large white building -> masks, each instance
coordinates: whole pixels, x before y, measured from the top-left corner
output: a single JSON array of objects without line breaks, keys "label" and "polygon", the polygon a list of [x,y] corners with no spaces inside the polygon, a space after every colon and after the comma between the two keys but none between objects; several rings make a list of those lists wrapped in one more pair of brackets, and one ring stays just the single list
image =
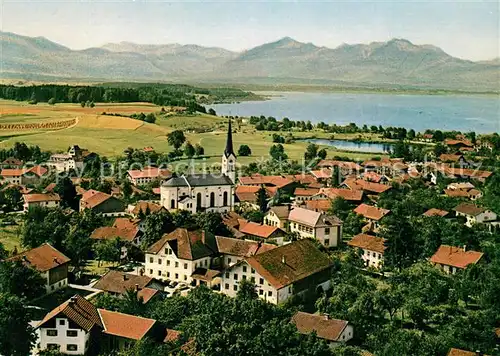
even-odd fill
[{"label": "large white building", "polygon": [[299,234],[301,238],[309,238],[318,240],[323,245],[326,247],[337,247],[342,241],[342,222],[338,217],[331,215],[302,208],[296,207],[290,211],[288,218],[288,224],[290,232],[295,232]]},{"label": "large white building", "polygon": [[233,150],[231,126],[231,122],[229,122],[226,147],[222,156],[222,165],[221,174],[193,174],[183,175],[179,177],[172,177],[163,182],[160,189],[161,199],[161,205],[170,211],[181,210],[188,210],[194,213],[201,211],[227,212],[234,209],[234,193],[235,171],[236,157]]},{"label": "large white building", "polygon": [[328,256],[316,248],[313,242],[308,239],[303,239],[261,253],[250,257],[245,258],[225,269],[221,277],[221,292],[232,297],[237,295],[241,281],[247,280],[254,284],[256,292],[260,298],[274,304],[281,304],[293,296],[303,293],[311,288],[318,288],[329,289],[332,263]]}]

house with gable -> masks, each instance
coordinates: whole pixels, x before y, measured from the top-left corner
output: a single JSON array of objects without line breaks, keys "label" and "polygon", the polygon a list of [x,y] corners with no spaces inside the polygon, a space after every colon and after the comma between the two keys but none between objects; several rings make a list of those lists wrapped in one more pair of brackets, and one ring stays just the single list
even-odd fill
[{"label": "house with gable", "polygon": [[47,243],[40,246],[23,252],[7,259],[7,261],[20,261],[27,266],[33,268],[39,272],[45,281],[45,285],[46,293],[51,293],[57,290],[67,287],[68,283],[68,271],[70,259],[51,245]]},{"label": "house with gable", "polygon": [[41,194],[43,193],[31,193],[23,195],[23,202],[24,200],[23,209],[25,213],[31,208],[37,206],[45,208],[56,208],[60,206],[61,198],[57,193]]},{"label": "house with gable", "polygon": [[280,304],[285,302],[291,297],[305,292],[311,288],[320,288],[326,289],[330,288],[330,277],[332,263],[328,255],[317,249],[311,240],[302,239],[244,259],[225,269],[221,275],[221,292],[232,297],[237,295],[239,288],[239,283],[243,280],[248,280],[255,284],[256,292],[260,298],[274,304]]},{"label": "house with gable", "polygon": [[325,340],[329,345],[334,346],[340,343],[344,343],[352,339],[354,334],[352,325],[348,321],[330,318],[328,314],[319,315],[299,311],[293,316],[291,321],[296,327],[298,332],[305,335],[308,335],[314,332],[317,338]]},{"label": "house with gable", "polygon": [[28,168],[2,169],[0,173],[0,176],[3,177],[6,182],[19,185],[33,185],[38,184],[47,173],[49,171],[45,167],[39,165]]},{"label": "house with gable", "polygon": [[88,190],[82,194],[80,201],[80,212],[86,209],[90,209],[105,216],[119,216],[125,214],[125,204],[119,199],[113,196],[106,193],[94,190]]},{"label": "house with gable", "polygon": [[272,206],[264,218],[264,224],[276,227],[286,231],[287,227],[288,217],[290,209],[289,206]]},{"label": "house with gable", "polygon": [[490,223],[497,220],[497,214],[492,211],[482,207],[473,204],[467,203],[462,203],[455,207],[454,210],[457,216],[465,217],[466,220],[465,225],[471,227],[475,224]]},{"label": "house with gable", "polygon": [[463,248],[445,245],[441,245],[433,256],[431,256],[430,261],[432,264],[438,267],[445,272],[449,274],[455,274],[458,270],[462,270],[473,264],[477,264],[482,258],[484,254],[480,252],[469,250],[467,250],[465,245]]},{"label": "house with gable", "polygon": [[362,251],[361,257],[367,267],[381,268],[383,264],[384,252],[386,249],[386,239],[362,233],[353,237],[347,244],[352,247],[359,249]]},{"label": "house with gable", "polygon": [[342,221],[334,215],[327,214],[322,212],[318,212],[298,207],[296,207],[290,211],[288,218],[290,232],[295,232],[299,234],[301,238],[310,238],[318,240],[323,245],[326,247],[336,247],[342,242]]}]

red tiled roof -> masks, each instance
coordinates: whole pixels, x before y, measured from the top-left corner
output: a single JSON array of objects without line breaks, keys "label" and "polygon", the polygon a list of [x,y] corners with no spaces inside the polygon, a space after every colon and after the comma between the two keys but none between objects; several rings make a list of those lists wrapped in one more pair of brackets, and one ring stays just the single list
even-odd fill
[{"label": "red tiled roof", "polygon": [[459,189],[444,189],[444,194],[449,197],[465,197],[465,198],[469,197],[469,195],[467,191]]},{"label": "red tiled roof", "polygon": [[319,211],[328,212],[331,207],[331,200],[327,199],[317,199],[313,200],[309,200],[305,202],[306,207],[308,210]]},{"label": "red tiled roof", "polygon": [[83,207],[85,208],[89,208],[91,209],[101,204],[110,198],[111,198],[111,195],[98,191],[93,190],[89,190],[82,194],[81,202]]},{"label": "red tiled roof", "polygon": [[457,212],[472,216],[476,216],[484,212],[486,209],[477,206],[473,204],[467,203],[462,203],[453,209]]},{"label": "red tiled roof", "polygon": [[365,172],[363,175],[363,179],[370,182],[379,183],[383,178],[383,176],[375,172],[374,172],[368,171],[370,172]]},{"label": "red tiled roof", "polygon": [[83,329],[89,331],[95,326],[102,328],[103,326],[101,319],[97,310],[94,305],[79,295],[76,295],[54,309],[46,315],[42,321],[38,324],[37,328],[42,327],[47,322],[53,318],[61,314],[64,315]]},{"label": "red tiled roof", "polygon": [[109,240],[113,239],[118,238],[125,241],[133,241],[137,235],[138,231],[138,228],[132,229],[123,229],[123,228],[104,226],[106,227],[100,227],[94,230],[89,238],[96,240]]},{"label": "red tiled roof", "polygon": [[99,279],[93,287],[97,289],[112,293],[123,294],[128,290],[133,290],[137,287],[141,290],[145,288],[150,285],[154,280],[150,277],[144,276],[122,272],[115,270],[111,270]]},{"label": "red tiled roof", "polygon": [[303,173],[302,174],[290,175],[286,175],[285,178],[292,180],[301,184],[306,185],[312,184],[316,182],[315,178],[312,175]]},{"label": "red tiled roof", "polygon": [[137,216],[141,210],[144,214],[148,209],[150,213],[154,213],[164,208],[160,205],[155,203],[145,201],[141,201],[137,203],[131,213]]},{"label": "red tiled roof", "polygon": [[275,205],[277,206],[273,206],[270,208],[270,212],[274,213],[279,219],[288,219],[289,211],[290,210],[289,206],[283,206]]},{"label": "red tiled roof", "polygon": [[360,179],[354,179],[350,178],[345,180],[342,184],[347,185],[350,189],[355,190],[360,190],[367,191],[367,192],[379,194],[384,192],[392,188],[390,185],[381,184],[372,182],[370,182]]},{"label": "red tiled roof", "polygon": [[316,248],[313,242],[307,239],[302,239],[276,248],[261,254],[246,258],[247,263],[251,266],[276,289],[280,289],[286,286],[329,268],[332,264],[330,258],[325,254]]},{"label": "red tiled roof", "polygon": [[[477,353],[475,352],[467,351],[459,349],[453,348],[451,348],[448,353],[447,356],[477,356]],[[479,356],[489,356],[487,355],[479,354],[481,355]]]},{"label": "red tiled roof", "polygon": [[316,332],[317,337],[330,341],[338,341],[342,333],[349,323],[345,320],[331,319],[328,316],[312,314],[299,311],[292,318],[292,323],[296,326],[299,333],[307,335],[313,332]]},{"label": "red tiled roof", "polygon": [[33,166],[35,167],[27,168],[6,169],[2,169],[0,175],[4,177],[15,177],[20,176],[26,174],[35,174],[39,176],[43,176],[47,171],[48,170],[44,167],[40,166]]},{"label": "red tiled roof", "polygon": [[264,238],[268,238],[272,236],[275,232],[280,231],[280,229],[276,227],[266,225],[262,225],[254,222],[249,221],[251,222],[248,222],[242,226],[240,226],[239,231],[245,234],[259,237]]},{"label": "red tiled roof", "polygon": [[297,196],[312,196],[318,193],[319,191],[319,189],[306,188],[296,188],[294,192],[294,195]]},{"label": "red tiled roof", "polygon": [[316,179],[328,179],[332,177],[332,170],[327,168],[322,168],[324,169],[316,170],[312,170],[311,173]]},{"label": "red tiled roof", "polygon": [[49,193],[53,191],[56,186],[56,182],[55,184],[54,182],[49,184],[44,188],[44,191]]},{"label": "red tiled roof", "polygon": [[160,169],[156,167],[145,167],[144,169],[140,170],[130,170],[127,172],[130,177],[134,179],[141,178],[151,178],[155,179],[160,178],[168,178],[172,176],[172,173],[167,169]]},{"label": "red tiled roof", "polygon": [[385,244],[386,240],[385,239],[370,235],[361,233],[355,236],[349,241],[346,243],[350,246],[377,252],[383,254],[386,248]]},{"label": "red tiled roof", "polygon": [[167,342],[173,342],[177,341],[180,337],[181,336],[181,332],[173,329],[166,329],[166,334],[163,341],[166,343]]},{"label": "red tiled roof", "polygon": [[1,188],[1,191],[4,191],[10,188],[14,188],[20,191],[21,194],[28,194],[32,192],[34,190],[31,188],[29,188],[23,185],[14,184],[10,183]]},{"label": "red tiled roof", "polygon": [[168,243],[178,258],[188,260],[194,260],[212,255],[216,251],[213,251],[205,244],[203,234],[209,234],[202,231],[190,231],[184,228],[176,228],[173,232],[166,234],[158,241],[149,247],[148,251],[146,252],[156,254]]},{"label": "red tiled roof", "polygon": [[158,195],[162,194],[161,193],[161,191],[159,187],[155,188],[152,188],[152,190],[153,194]]},{"label": "red tiled roof", "polygon": [[460,161],[461,157],[463,160],[463,156],[462,155],[450,154],[441,154],[439,158],[442,162],[456,162]]},{"label": "red tiled roof", "polygon": [[9,258],[8,261],[22,261],[27,265],[34,268],[40,272],[44,272],[51,269],[58,267],[66,263],[70,262],[70,259],[59,251],[49,244],[45,243],[38,247],[31,249]]},{"label": "red tiled roof", "polygon": [[360,215],[363,215],[365,218],[375,220],[379,220],[385,216],[389,213],[390,213],[390,210],[385,209],[372,206],[365,204],[360,204],[359,206],[354,209],[354,212]]},{"label": "red tiled roof", "polygon": [[126,217],[118,217],[114,220],[113,227],[115,227],[121,229],[125,229],[134,230],[134,229],[138,230],[138,228],[140,221],[139,219],[133,219]]},{"label": "red tiled roof", "polygon": [[332,215],[328,215],[322,212],[318,212],[298,207],[296,207],[290,211],[289,215],[288,220],[294,222],[298,222],[312,227],[330,225],[330,226],[343,224],[337,217]]},{"label": "red tiled roof", "polygon": [[140,289],[137,294],[138,299],[142,298],[143,305],[149,302],[159,291],[156,289],[145,287],[147,288]]},{"label": "red tiled roof", "polygon": [[25,202],[30,203],[41,202],[56,201],[56,202],[61,200],[60,196],[56,193],[50,194],[46,194],[35,193],[31,194],[27,194],[23,195],[23,198]]},{"label": "red tiled roof", "polygon": [[326,159],[320,161],[317,166],[320,167],[336,167],[336,166],[342,169],[349,170],[357,171],[361,170],[361,166],[355,162],[346,161],[330,160]]},{"label": "red tiled roof", "polygon": [[98,311],[102,320],[104,328],[104,333],[129,339],[136,340],[140,340],[144,338],[156,323],[156,320],[144,318],[136,316],[110,311],[103,309],[98,309]]},{"label": "red tiled roof", "polygon": [[361,190],[342,189],[336,188],[321,188],[319,192],[319,194],[323,194],[328,197],[328,198],[333,200],[338,197],[341,197],[346,200],[351,201],[361,201],[363,196],[363,191]]},{"label": "red tiled roof", "polygon": [[255,174],[251,176],[245,176],[239,177],[239,182],[243,185],[272,185],[277,187],[282,188],[294,182],[290,179],[284,176],[266,176],[258,174]]},{"label": "red tiled roof", "polygon": [[455,267],[460,268],[466,268],[470,264],[475,264],[483,257],[483,253],[475,251],[466,251],[462,248],[445,245],[441,245],[434,255],[430,259],[431,262]]},{"label": "red tiled roof", "polygon": [[467,146],[471,147],[474,145],[468,140],[460,140],[450,139],[446,139],[444,142],[445,144],[450,146],[459,145]]},{"label": "red tiled roof", "polygon": [[428,217],[435,216],[439,216],[443,217],[449,214],[449,212],[447,211],[434,208],[432,208],[423,213],[423,215]]},{"label": "red tiled roof", "polygon": [[[250,186],[240,185],[235,188],[235,194],[240,202],[246,202],[257,203],[257,193],[261,188],[261,186]],[[273,197],[276,193],[277,189],[274,187],[264,187],[267,193],[268,197]]]},{"label": "red tiled roof", "polygon": [[220,236],[216,236],[216,240],[218,251],[219,253],[224,254],[243,257],[248,257],[276,248],[275,245],[263,243],[255,241],[244,240]]}]

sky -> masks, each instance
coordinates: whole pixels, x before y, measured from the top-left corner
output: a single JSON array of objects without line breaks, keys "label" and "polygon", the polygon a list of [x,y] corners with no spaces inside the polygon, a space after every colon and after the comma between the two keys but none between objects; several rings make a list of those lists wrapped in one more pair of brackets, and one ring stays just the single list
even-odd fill
[{"label": "sky", "polygon": [[500,28],[499,1],[411,1],[407,0],[389,1],[277,1],[179,1],[175,2],[136,0],[79,0],[42,1],[38,0],[0,0],[0,30],[30,36],[43,36],[73,49],[81,49],[101,46],[107,43],[126,41],[144,44],[161,44],[174,43],[221,47],[232,50],[239,51],[247,49],[288,36],[300,41],[333,48],[344,43],[367,43],[375,41],[385,41],[395,38],[405,38],[416,44],[432,44],[441,48],[449,54],[463,59],[480,60],[492,59],[500,56]]}]

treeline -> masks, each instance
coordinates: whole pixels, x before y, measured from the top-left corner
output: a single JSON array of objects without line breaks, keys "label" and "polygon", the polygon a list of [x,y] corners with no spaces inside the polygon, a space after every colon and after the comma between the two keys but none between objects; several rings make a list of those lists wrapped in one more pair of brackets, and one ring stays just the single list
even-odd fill
[{"label": "treeline", "polygon": [[143,86],[135,88],[127,87],[82,86],[56,85],[45,85],[22,86],[4,85],[0,85],[0,98],[4,99],[20,101],[29,101],[34,104],[38,102],[54,102],[73,103],[102,102],[109,103],[114,102],[118,103],[135,102],[148,102],[162,106],[180,106],[187,107],[189,111],[207,112],[205,108],[197,103],[195,95],[191,87],[165,87]]}]

